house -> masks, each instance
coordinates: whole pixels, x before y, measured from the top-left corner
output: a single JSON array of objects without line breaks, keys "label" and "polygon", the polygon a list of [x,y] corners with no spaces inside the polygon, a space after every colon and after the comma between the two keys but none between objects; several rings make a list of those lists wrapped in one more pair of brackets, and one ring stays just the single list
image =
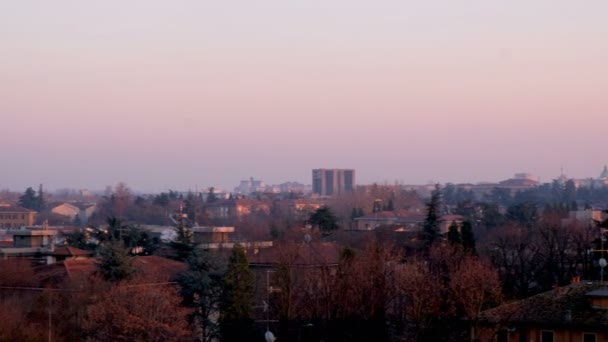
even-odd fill
[{"label": "house", "polygon": [[43,263],[50,263],[51,261],[48,256],[54,251],[54,242],[53,238],[58,233],[54,230],[50,230],[45,226],[32,229],[19,229],[6,231],[7,233],[13,236],[13,241],[12,246],[0,247],[0,259],[19,258],[28,258],[36,260]]},{"label": "house", "polygon": [[221,219],[241,219],[251,214],[258,212],[268,214],[270,213],[270,207],[269,203],[251,199],[240,198],[236,199],[221,200],[206,204],[205,209],[210,218]]},{"label": "house", "polygon": [[36,218],[36,213],[35,211],[18,206],[7,203],[0,203],[0,228],[17,228],[25,226],[30,226],[34,225]]},{"label": "house", "polygon": [[382,211],[370,214],[354,219],[354,230],[374,230],[381,226],[386,226],[390,225],[403,227],[403,231],[417,231],[421,230],[425,219],[425,215],[420,213],[406,210],[397,210],[395,211]]},{"label": "house", "polygon": [[65,247],[59,248],[48,254],[53,258],[50,263],[54,263],[69,260],[74,260],[87,259],[92,257],[94,253],[93,252],[69,246]]},{"label": "house", "polygon": [[280,212],[287,216],[297,221],[304,221],[308,220],[311,214],[315,211],[323,206],[323,204],[317,201],[312,200],[298,199],[285,199],[285,200],[276,201],[276,205]]},{"label": "house", "polygon": [[[362,231],[369,230],[374,230],[382,226],[396,226],[399,231],[421,231],[427,216],[416,211],[400,210],[395,211],[383,211],[367,215],[354,219],[354,230],[358,230]],[[459,215],[444,215],[439,218],[439,230],[440,234],[446,234],[450,226],[454,221],[459,225],[463,222],[463,217]]]},{"label": "house", "polygon": [[52,208],[51,211],[53,213],[68,217],[72,220],[74,220],[78,217],[79,221],[85,224],[97,208],[95,204],[73,203],[63,203]]},{"label": "house", "polygon": [[[271,307],[276,306],[272,302],[277,300],[276,295],[282,291],[274,274],[280,270],[288,270],[288,275],[293,286],[302,281],[309,275],[326,271],[334,276],[339,262],[341,248],[338,244],[327,242],[312,242],[307,237],[303,243],[287,243],[262,249],[245,247],[248,255],[249,266],[255,276],[255,286],[254,303],[268,302]],[[264,319],[264,314],[259,310],[257,319]],[[270,317],[275,318],[279,315],[275,312],[269,312]]]},{"label": "house", "polygon": [[480,325],[471,331],[473,339],[480,341],[486,341],[517,342],[522,341],[553,342],[570,341],[593,342],[608,341],[608,288],[598,282],[579,282],[575,280],[572,284],[562,287],[521,300],[510,303],[482,312],[480,316]]}]

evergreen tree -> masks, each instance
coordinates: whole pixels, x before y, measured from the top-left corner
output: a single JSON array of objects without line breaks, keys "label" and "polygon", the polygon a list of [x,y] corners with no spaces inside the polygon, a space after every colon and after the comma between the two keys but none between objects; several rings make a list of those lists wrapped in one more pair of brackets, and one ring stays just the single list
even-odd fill
[{"label": "evergreen tree", "polygon": [[101,274],[104,279],[110,281],[116,281],[127,280],[132,277],[135,271],[132,266],[132,258],[129,254],[122,241],[107,241],[100,246],[99,253],[99,263],[97,267],[98,274]]},{"label": "evergreen tree", "polygon": [[463,246],[465,251],[472,254],[476,254],[476,240],[474,235],[473,230],[472,224],[468,221],[463,221],[461,229],[461,237]]},{"label": "evergreen tree", "polygon": [[191,315],[188,317],[191,324],[196,324],[200,329],[202,342],[218,341],[219,336],[219,326],[216,318],[219,311],[219,306],[222,289],[222,275],[215,263],[211,261],[208,254],[204,251],[200,249],[195,249],[187,261],[188,270],[178,276],[177,281],[180,286],[180,291],[184,305],[194,309]]},{"label": "evergreen tree", "polygon": [[43,186],[41,183],[39,186],[38,194],[36,198],[36,211],[40,211],[44,209],[45,204],[46,200],[45,195],[43,190]]},{"label": "evergreen tree", "polygon": [[424,247],[428,250],[438,237],[439,233],[439,220],[440,216],[441,196],[440,188],[437,183],[435,190],[432,192],[430,201],[426,205],[427,209],[427,213],[426,218],[424,223],[423,234],[422,238],[425,244]]},{"label": "evergreen tree", "polygon": [[[194,242],[193,238],[194,236],[192,231],[185,221],[184,217],[179,217],[177,221],[177,225],[175,228],[176,235],[175,239],[171,242],[171,246],[176,253],[176,259],[182,261],[186,261],[191,255],[194,249]],[[177,214],[181,216],[184,214]]]},{"label": "evergreen tree", "polygon": [[447,238],[450,244],[453,245],[457,245],[462,243],[460,231],[459,233],[459,227],[458,225],[454,220],[449,227],[448,233],[447,234]]},{"label": "evergreen tree", "polygon": [[208,203],[212,203],[217,201],[218,199],[215,193],[215,189],[214,187],[210,187],[208,190],[208,193],[206,202]]},{"label": "evergreen tree", "polygon": [[355,208],[353,208],[351,214],[351,220],[353,220],[358,217],[357,214],[357,209]]},{"label": "evergreen tree", "polygon": [[337,219],[333,213],[328,206],[323,206],[318,209],[313,213],[311,215],[309,219],[310,223],[316,226],[325,234],[329,234],[335,230],[339,228],[337,224]]},{"label": "evergreen tree", "polygon": [[395,210],[394,203],[393,199],[391,197],[388,202],[387,209],[387,211],[393,211]]},{"label": "evergreen tree", "polygon": [[358,217],[362,217],[366,215],[365,214],[363,208],[359,208],[357,213],[358,215]]},{"label": "evergreen tree", "polygon": [[227,268],[224,280],[224,286],[220,308],[220,325],[222,341],[244,341],[250,339],[253,329],[253,320],[252,316],[254,289],[254,275],[249,269],[248,261],[243,247],[237,244],[232,251]]},{"label": "evergreen tree", "polygon": [[35,190],[33,188],[29,187],[28,187],[22,196],[20,196],[19,203],[22,207],[33,210],[37,210],[38,202],[38,201]]}]

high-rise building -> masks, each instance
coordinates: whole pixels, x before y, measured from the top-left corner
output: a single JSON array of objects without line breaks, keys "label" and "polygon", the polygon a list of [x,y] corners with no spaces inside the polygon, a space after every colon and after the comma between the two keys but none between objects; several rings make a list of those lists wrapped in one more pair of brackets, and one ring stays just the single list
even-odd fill
[{"label": "high-rise building", "polygon": [[355,170],[351,169],[313,169],[312,173],[313,193],[326,196],[348,192],[352,192],[355,188]]}]

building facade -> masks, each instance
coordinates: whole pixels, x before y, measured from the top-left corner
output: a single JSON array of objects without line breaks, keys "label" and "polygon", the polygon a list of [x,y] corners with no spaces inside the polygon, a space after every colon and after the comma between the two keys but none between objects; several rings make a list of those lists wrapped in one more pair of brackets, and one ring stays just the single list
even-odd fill
[{"label": "building facade", "polygon": [[24,226],[30,226],[34,225],[36,218],[36,212],[25,208],[5,203],[0,203],[0,228],[18,228]]},{"label": "building facade", "polygon": [[331,195],[354,191],[355,187],[355,170],[351,169],[313,169],[312,173],[313,193],[323,196],[331,196]]}]

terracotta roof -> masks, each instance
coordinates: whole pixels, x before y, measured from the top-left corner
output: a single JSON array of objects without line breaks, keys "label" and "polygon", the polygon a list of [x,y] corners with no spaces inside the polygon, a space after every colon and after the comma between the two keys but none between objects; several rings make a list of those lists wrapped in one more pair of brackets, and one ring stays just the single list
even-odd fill
[{"label": "terracotta roof", "polygon": [[329,242],[313,242],[305,243],[277,246],[270,248],[260,249],[258,253],[248,256],[251,265],[270,265],[285,262],[298,266],[334,265],[338,264],[339,260],[340,248],[337,244]]},{"label": "terracotta roof", "polygon": [[93,252],[73,247],[69,246],[57,249],[52,253],[52,255],[57,256],[89,256],[93,255]]},{"label": "terracotta roof", "polygon": [[4,203],[0,203],[0,212],[3,213],[28,213],[35,212],[35,211],[22,207],[10,204]]},{"label": "terracotta roof", "polygon": [[602,287],[598,282],[593,283],[579,282],[561,288],[536,295],[531,297],[494,308],[481,313],[481,321],[492,323],[514,324],[521,323],[531,323],[547,325],[597,327],[608,328],[608,310],[591,307],[589,296],[606,294],[606,290],[596,291]]},{"label": "terracotta roof", "polygon": [[[180,262],[157,256],[138,256],[133,258],[133,267],[137,272],[136,278],[143,279],[147,281],[166,281],[172,278],[180,272],[184,271],[188,268],[185,263]],[[92,258],[90,259],[83,259],[65,260],[63,264],[69,276],[74,277],[82,276],[87,277],[93,275],[96,270],[97,259]]]}]

